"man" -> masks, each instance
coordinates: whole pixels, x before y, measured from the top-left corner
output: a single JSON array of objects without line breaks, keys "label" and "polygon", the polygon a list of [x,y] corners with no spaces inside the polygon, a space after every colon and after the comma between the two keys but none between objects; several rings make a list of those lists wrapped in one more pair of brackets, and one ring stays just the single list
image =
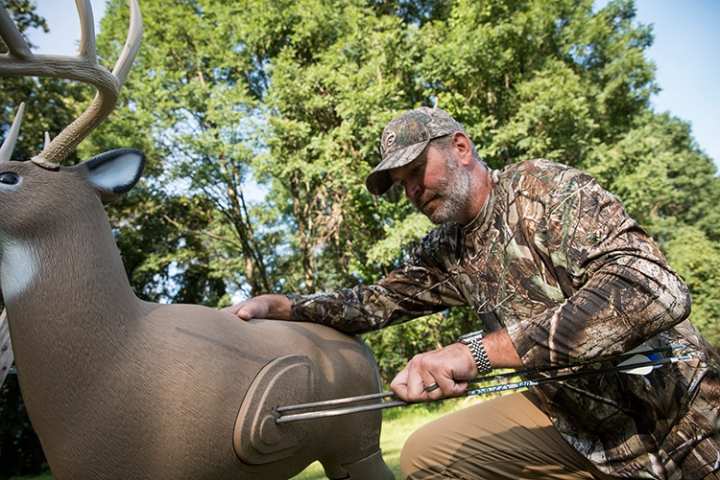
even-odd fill
[{"label": "man", "polygon": [[264,318],[319,322],[349,333],[368,331],[459,305],[472,305],[485,331],[475,332],[444,348],[414,357],[390,385],[402,400],[423,401],[463,394],[469,380],[494,368],[529,368],[565,365],[644,347],[680,346],[696,353],[697,359],[659,368],[645,377],[614,373],[543,385],[528,392],[500,397],[447,416],[415,432],[404,447],[401,460],[403,471],[411,479],[616,478],[696,479],[713,478],[720,467],[720,446],[715,436],[720,406],[720,379],[716,355],[687,319],[691,302],[686,287],[668,265],[656,245],[624,211],[619,201],[581,171],[542,160],[522,162],[498,171],[490,170],[480,159],[461,125],[440,109],[421,108],[407,112],[387,125],[381,138],[382,160],[365,181],[372,194],[381,195],[394,184],[402,185],[410,202],[439,226],[423,240],[410,262],[374,285],[309,296],[262,295],[229,308],[241,319]]}]

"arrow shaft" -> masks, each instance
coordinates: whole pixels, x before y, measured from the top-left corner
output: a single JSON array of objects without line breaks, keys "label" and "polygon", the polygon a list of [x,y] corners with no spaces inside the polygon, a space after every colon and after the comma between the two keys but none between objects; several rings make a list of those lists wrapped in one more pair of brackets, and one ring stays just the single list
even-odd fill
[{"label": "arrow shaft", "polygon": [[[619,361],[637,354],[643,354],[668,353],[674,350],[676,346],[669,346],[660,348],[629,352],[605,357],[598,359],[579,362],[568,365],[561,365],[536,369],[532,369],[518,370],[510,372],[490,375],[478,378],[474,380],[473,384],[484,383],[505,378],[510,378],[519,376],[534,375],[556,372],[563,370],[580,368],[581,367],[606,362]],[[277,407],[276,411],[279,413],[284,413],[301,410],[306,410],[311,408],[330,407],[358,403],[373,400],[377,400],[394,397],[394,393],[390,391],[385,391],[378,393],[349,397],[292,405]]]},{"label": "arrow shaft", "polygon": [[[396,399],[385,402],[351,406],[292,414],[288,414],[284,412],[323,407],[352,404],[390,397],[394,399],[394,395],[391,391],[382,393],[295,405],[275,408],[276,423],[280,424],[313,419],[326,418],[409,405],[410,403]],[[559,382],[594,375],[598,375],[610,373],[623,373],[640,368],[650,366],[661,366],[690,360],[696,357],[691,353],[687,353],[645,362],[637,362],[627,365],[587,370],[535,379],[529,379],[516,382],[504,383],[469,389],[463,396],[475,396],[514,390],[531,387],[553,382]],[[476,386],[479,382],[473,382]]]}]

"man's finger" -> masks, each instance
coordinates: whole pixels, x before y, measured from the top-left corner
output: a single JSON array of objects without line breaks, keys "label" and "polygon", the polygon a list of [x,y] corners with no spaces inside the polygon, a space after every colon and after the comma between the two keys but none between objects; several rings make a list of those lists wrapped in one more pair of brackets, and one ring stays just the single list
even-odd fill
[{"label": "man's finger", "polygon": [[[407,366],[408,373],[407,380],[407,396],[409,401],[419,401],[427,399],[427,395],[424,391],[426,384],[426,378],[423,377],[422,373],[422,369],[420,366],[420,361],[413,359]],[[427,383],[430,384],[434,383],[434,379],[430,377]]]},{"label": "man's finger", "polygon": [[250,317],[245,310],[237,305],[232,305],[234,306],[227,307],[222,310],[232,315],[244,320],[249,320]]},{"label": "man's finger", "polygon": [[459,396],[463,395],[466,391],[468,387],[468,383],[467,381],[464,381],[460,382],[455,382],[453,390],[450,396]]},{"label": "man's finger", "polygon": [[[435,376],[433,371],[429,369],[422,369],[418,372],[423,380],[423,391],[420,398],[418,400],[426,401],[427,400],[437,400],[443,397],[443,393],[438,380]],[[433,386],[437,385],[437,387]]]},{"label": "man's finger", "polygon": [[392,381],[390,387],[397,397],[407,402],[407,367],[398,373]]},{"label": "man's finger", "polygon": [[455,379],[452,376],[452,372],[444,368],[441,371],[433,372],[439,387],[439,389],[442,393],[444,397],[455,396],[456,394],[456,388],[457,384]]}]

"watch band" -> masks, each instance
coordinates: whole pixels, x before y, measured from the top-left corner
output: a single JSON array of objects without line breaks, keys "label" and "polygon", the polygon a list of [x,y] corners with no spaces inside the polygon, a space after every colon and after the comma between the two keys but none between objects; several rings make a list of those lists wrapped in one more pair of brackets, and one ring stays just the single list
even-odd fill
[{"label": "watch band", "polygon": [[458,338],[458,341],[464,344],[469,348],[474,360],[478,371],[478,375],[482,375],[489,372],[493,369],[492,365],[488,358],[482,339],[483,341],[484,331],[476,331],[463,335]]}]

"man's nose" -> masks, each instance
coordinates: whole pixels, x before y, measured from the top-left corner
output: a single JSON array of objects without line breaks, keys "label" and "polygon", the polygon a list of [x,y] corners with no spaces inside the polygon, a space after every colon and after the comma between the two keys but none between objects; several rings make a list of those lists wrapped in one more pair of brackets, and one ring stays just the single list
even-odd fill
[{"label": "man's nose", "polygon": [[405,191],[407,198],[413,202],[417,199],[419,195],[421,190],[420,185],[416,182],[405,182]]}]

